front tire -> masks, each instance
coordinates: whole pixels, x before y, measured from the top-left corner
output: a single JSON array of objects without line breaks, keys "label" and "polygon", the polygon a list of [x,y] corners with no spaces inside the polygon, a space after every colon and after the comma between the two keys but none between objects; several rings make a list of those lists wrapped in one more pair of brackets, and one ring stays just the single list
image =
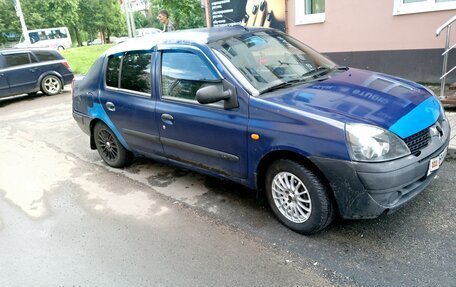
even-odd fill
[{"label": "front tire", "polygon": [[266,174],[266,196],[269,204],[273,212],[280,222],[296,232],[308,235],[318,232],[330,224],[334,217],[334,208],[329,195],[330,190],[325,186],[320,178],[303,164],[291,160],[283,159],[275,162],[271,165]]},{"label": "front tire", "polygon": [[132,163],[133,157],[132,153],[124,148],[110,128],[102,122],[97,122],[94,128],[94,134],[95,144],[99,154],[102,158],[108,165],[112,167],[119,168],[124,167]]},{"label": "front tire", "polygon": [[60,93],[62,89],[62,84],[60,80],[57,76],[53,75],[48,75],[43,78],[41,82],[41,89],[43,93],[49,96],[55,95]]}]

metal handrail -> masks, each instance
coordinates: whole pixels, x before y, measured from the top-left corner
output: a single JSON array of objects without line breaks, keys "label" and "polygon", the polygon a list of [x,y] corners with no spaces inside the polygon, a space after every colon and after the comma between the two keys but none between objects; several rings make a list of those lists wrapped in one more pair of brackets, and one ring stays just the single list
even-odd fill
[{"label": "metal handrail", "polygon": [[444,30],[447,26],[451,25],[455,20],[456,22],[456,16],[455,16],[449,20],[441,26],[436,30],[436,36],[439,36],[442,30]]},{"label": "metal handrail", "polygon": [[444,56],[443,62],[442,75],[440,79],[441,81],[441,87],[440,98],[443,99],[445,98],[444,95],[446,76],[456,69],[456,66],[451,69],[451,70],[447,72],[447,67],[448,57],[449,51],[453,49],[456,45],[456,44],[454,45],[450,48],[450,46],[451,24],[456,21],[456,16],[454,16],[446,22],[436,30],[436,37],[438,37],[443,30],[447,28],[447,31],[445,43],[445,50],[442,54],[443,58]]}]

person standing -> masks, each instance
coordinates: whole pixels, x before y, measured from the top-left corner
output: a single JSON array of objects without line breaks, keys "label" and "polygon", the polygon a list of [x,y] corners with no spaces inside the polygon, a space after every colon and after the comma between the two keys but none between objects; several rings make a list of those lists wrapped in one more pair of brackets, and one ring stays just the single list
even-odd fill
[{"label": "person standing", "polygon": [[174,26],[169,19],[169,12],[168,14],[167,10],[160,10],[158,14],[157,19],[164,25],[163,32],[175,31],[176,30]]}]

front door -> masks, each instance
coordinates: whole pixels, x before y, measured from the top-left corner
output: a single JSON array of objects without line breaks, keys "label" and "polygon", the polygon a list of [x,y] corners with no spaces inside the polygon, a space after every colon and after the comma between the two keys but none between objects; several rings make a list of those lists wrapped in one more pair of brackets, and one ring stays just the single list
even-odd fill
[{"label": "front door", "polygon": [[28,93],[35,90],[38,84],[38,79],[40,75],[41,68],[41,64],[36,62],[37,61],[31,53],[25,52],[13,52],[15,53],[4,54],[5,63],[7,67],[3,73],[7,75],[9,84],[10,90],[12,94],[17,94]]},{"label": "front door", "polygon": [[161,77],[157,77],[157,86],[161,86],[160,97],[157,101],[156,115],[159,126],[160,137],[166,156],[170,159],[202,169],[221,174],[227,177],[246,178],[247,162],[247,125],[248,115],[246,106],[228,110],[223,108],[223,102],[207,105],[200,104],[195,100],[196,92],[202,85],[221,80],[220,76],[214,67],[199,49],[187,47],[179,47],[160,51],[161,57],[159,63]]},{"label": "front door", "polygon": [[[11,92],[10,93],[9,86],[7,76],[6,74],[0,66],[0,97],[4,97],[9,96]],[[1,62],[0,64],[1,66]]]},{"label": "front door", "polygon": [[134,51],[127,53],[109,56],[108,60],[105,78],[105,87],[100,94],[100,101],[106,113],[119,133],[123,136],[130,149],[138,153],[152,157],[157,156],[163,157],[163,150],[159,140],[159,137],[155,120],[155,107],[156,103],[154,95],[151,92],[151,65],[152,51]]}]

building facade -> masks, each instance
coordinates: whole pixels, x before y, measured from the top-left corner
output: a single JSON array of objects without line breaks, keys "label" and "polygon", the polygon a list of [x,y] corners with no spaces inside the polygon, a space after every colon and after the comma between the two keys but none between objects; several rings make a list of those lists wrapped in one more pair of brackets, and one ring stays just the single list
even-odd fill
[{"label": "building facade", "polygon": [[[258,0],[258,6],[263,2],[282,2],[285,6],[285,31],[289,34],[328,56],[340,65],[344,65],[387,73],[425,83],[438,83],[441,75],[443,58],[441,55],[444,49],[446,33],[442,33],[438,38],[435,34],[437,28],[456,15],[456,0],[301,0],[274,0],[264,1]],[[448,68],[456,66],[456,52],[452,51],[449,55]],[[448,76],[448,82],[456,82],[456,71]],[[456,28],[451,33],[453,39],[451,45],[456,42]],[[207,0],[207,5],[214,1]],[[232,0],[227,2],[237,2]]]}]

